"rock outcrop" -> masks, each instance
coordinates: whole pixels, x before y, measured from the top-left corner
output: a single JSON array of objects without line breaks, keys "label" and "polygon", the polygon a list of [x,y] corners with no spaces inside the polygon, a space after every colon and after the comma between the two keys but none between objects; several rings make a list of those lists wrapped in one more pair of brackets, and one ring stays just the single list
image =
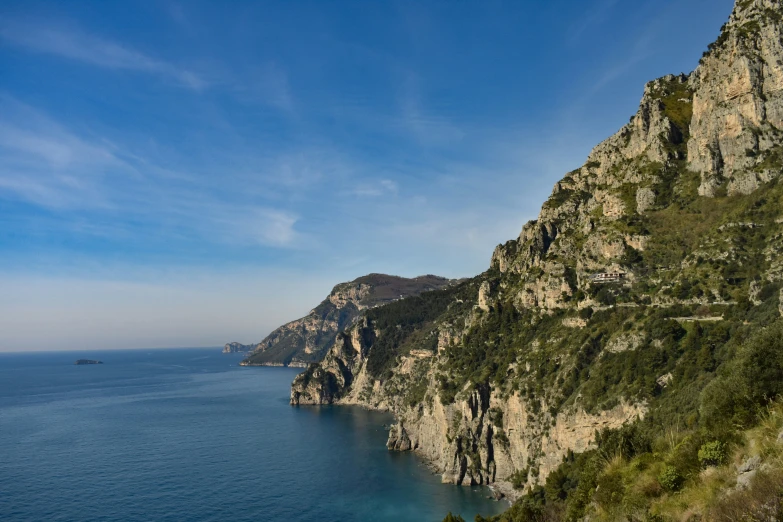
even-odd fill
[{"label": "rock outcrop", "polygon": [[713,197],[724,187],[729,193],[748,194],[780,174],[781,164],[780,148],[783,138],[783,64],[780,59],[783,54],[783,27],[780,0],[755,0],[738,2],[719,39],[712,46],[690,78],[689,85],[694,92],[693,103],[693,116],[690,127],[691,137],[688,143],[688,159],[691,168],[701,174],[700,194]]}]

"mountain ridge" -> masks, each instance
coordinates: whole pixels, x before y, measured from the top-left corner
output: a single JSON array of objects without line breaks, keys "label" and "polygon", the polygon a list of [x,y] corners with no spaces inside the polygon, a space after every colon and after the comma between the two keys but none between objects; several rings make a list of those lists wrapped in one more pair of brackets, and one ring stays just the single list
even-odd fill
[{"label": "mountain ridge", "polygon": [[[363,312],[352,325],[339,334],[321,363],[309,366],[292,384],[291,404],[355,404],[392,412],[397,419],[389,434],[389,449],[418,452],[440,472],[444,482],[466,485],[489,484],[519,503],[497,520],[617,520],[666,520],[683,511],[672,500],[681,488],[697,489],[702,482],[700,453],[708,445],[753,451],[739,442],[742,432],[760,419],[768,398],[783,392],[783,363],[762,369],[753,350],[764,348],[783,353],[782,341],[775,336],[783,310],[783,138],[783,12],[780,0],[739,0],[719,36],[690,75],[668,75],[646,84],[638,111],[624,127],[592,149],[584,165],[557,182],[535,221],[526,223],[518,237],[495,248],[488,271],[460,284]],[[714,509],[733,495],[714,496],[691,507],[696,520],[717,520]],[[739,383],[730,368],[751,367]],[[726,416],[738,419],[734,428],[720,425]],[[676,442],[662,450],[668,428]],[[719,396],[722,389],[738,390],[729,400]],[[760,383],[753,372],[778,376]],[[600,490],[618,492],[616,498],[604,497]],[[705,466],[725,464],[725,455]],[[726,469],[726,480],[740,480]]]},{"label": "mountain ridge", "polygon": [[240,364],[246,366],[283,366],[306,367],[308,363],[317,362],[323,357],[325,349],[337,333],[351,324],[361,311],[391,302],[401,298],[440,288],[453,283],[451,280],[430,274],[409,278],[376,273],[371,273],[348,282],[337,284],[326,298],[305,316],[285,324],[271,332],[268,336],[248,350],[249,354]]}]

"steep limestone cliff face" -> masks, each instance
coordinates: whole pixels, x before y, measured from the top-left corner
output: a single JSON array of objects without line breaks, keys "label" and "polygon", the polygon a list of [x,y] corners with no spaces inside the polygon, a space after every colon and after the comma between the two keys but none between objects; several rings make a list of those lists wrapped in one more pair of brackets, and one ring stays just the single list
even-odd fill
[{"label": "steep limestone cliff face", "polygon": [[[598,272],[619,272],[624,256],[645,250],[650,230],[638,226],[639,216],[670,204],[672,185],[676,183],[685,160],[693,95],[686,76],[670,75],[651,82],[645,87],[639,110],[621,130],[594,148],[583,167],[570,173],[555,185],[551,196],[543,206],[537,220],[526,223],[518,239],[499,246],[492,255],[491,266],[503,273],[516,274],[525,280],[515,298],[520,305],[529,308],[543,307],[548,309],[568,307],[574,295],[590,276]],[[633,271],[624,270],[630,282],[634,277]]]},{"label": "steep limestone cliff face", "polygon": [[309,363],[321,360],[328,346],[333,340],[335,335],[353,322],[363,310],[426,291],[437,289],[451,284],[450,280],[436,276],[429,275],[412,278],[405,278],[380,274],[370,274],[350,282],[338,284],[331,292],[329,296],[306,316],[281,326],[252,348],[250,355],[240,365],[305,366]]},{"label": "steep limestone cliff face", "polygon": [[341,392],[347,389],[356,388],[354,381],[359,381],[362,377],[361,371],[366,361],[368,353],[368,340],[370,343],[375,334],[369,326],[365,318],[347,332],[340,332],[327,355],[321,363],[312,367],[312,371],[300,374],[306,378],[299,380],[300,384],[296,391],[292,393],[292,403],[297,404],[330,404],[337,400]]},{"label": "steep limestone cliff face", "polygon": [[781,162],[780,147],[783,142],[783,65],[780,58],[783,52],[781,5],[780,0],[756,0],[738,2],[718,41],[714,43],[688,82],[694,91],[691,139],[688,144],[688,158],[691,168],[701,173],[702,178],[698,193],[708,196],[715,196],[723,185],[730,193],[748,194],[780,173]]},{"label": "steep limestone cliff face", "polygon": [[638,112],[621,130],[593,149],[584,165],[558,181],[536,220],[525,224],[519,237],[495,248],[488,271],[461,284],[367,311],[331,345],[322,363],[310,366],[292,385],[291,404],[355,404],[392,411],[399,421],[390,431],[389,449],[413,450],[432,462],[447,483],[495,485],[513,496],[544,482],[568,454],[595,447],[596,433],[665,412],[697,410],[695,384],[708,382],[718,363],[715,354],[737,328],[779,317],[783,282],[783,187],[779,182],[779,67],[783,60],[780,36],[782,10],[779,0],[741,0],[710,53],[692,75],[670,75],[646,84]]},{"label": "steep limestone cliff face", "polygon": [[[372,327],[373,319],[364,318],[361,322],[340,335],[322,362],[299,375],[292,386],[291,403],[297,405],[314,405],[333,404],[357,405],[395,412],[398,422],[391,428],[387,447],[394,450],[414,450],[440,471],[443,482],[463,485],[493,484],[513,499],[520,491],[509,487],[509,480],[524,469],[523,483],[540,483],[558,466],[569,451],[582,451],[591,448],[596,430],[619,427],[645,414],[645,404],[621,403],[610,409],[589,413],[579,406],[566,407],[556,413],[541,410],[541,403],[522,396],[518,391],[511,394],[489,385],[472,386],[468,383],[455,400],[444,401],[438,383],[440,366],[436,351],[412,348],[397,359],[395,367],[385,380],[376,378],[367,366],[375,343],[389,333]],[[419,400],[417,394],[425,389],[435,393]]]}]

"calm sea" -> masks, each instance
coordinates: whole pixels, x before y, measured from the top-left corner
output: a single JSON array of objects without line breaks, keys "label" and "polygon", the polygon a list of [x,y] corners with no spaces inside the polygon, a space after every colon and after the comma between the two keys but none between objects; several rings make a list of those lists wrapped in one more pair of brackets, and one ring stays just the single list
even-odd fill
[{"label": "calm sea", "polygon": [[[205,521],[416,521],[440,521],[449,510],[471,520],[476,513],[495,514],[505,505],[487,499],[488,489],[442,485],[414,455],[387,452],[385,445],[389,416],[352,407],[292,407],[288,405],[289,386],[297,370],[281,368],[239,368],[240,356],[220,354],[218,349],[179,349],[173,350],[13,354],[0,354],[0,520]],[[76,366],[72,362],[83,357],[103,360],[104,365]]]}]

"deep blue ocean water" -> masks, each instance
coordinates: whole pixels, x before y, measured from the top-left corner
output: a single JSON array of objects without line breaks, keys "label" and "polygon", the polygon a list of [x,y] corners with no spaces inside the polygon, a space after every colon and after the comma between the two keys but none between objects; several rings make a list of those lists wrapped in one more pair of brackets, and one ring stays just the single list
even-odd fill
[{"label": "deep blue ocean water", "polygon": [[[222,354],[215,348],[139,351],[0,354],[0,520],[203,521],[395,521],[440,521],[449,510],[471,520],[476,513],[493,514],[502,511],[506,505],[487,499],[488,489],[444,485],[411,453],[391,453],[385,449],[387,415],[351,407],[292,407],[288,405],[289,385],[298,370],[283,368],[239,368],[239,356]],[[104,365],[74,366],[77,358],[101,359]]]}]

